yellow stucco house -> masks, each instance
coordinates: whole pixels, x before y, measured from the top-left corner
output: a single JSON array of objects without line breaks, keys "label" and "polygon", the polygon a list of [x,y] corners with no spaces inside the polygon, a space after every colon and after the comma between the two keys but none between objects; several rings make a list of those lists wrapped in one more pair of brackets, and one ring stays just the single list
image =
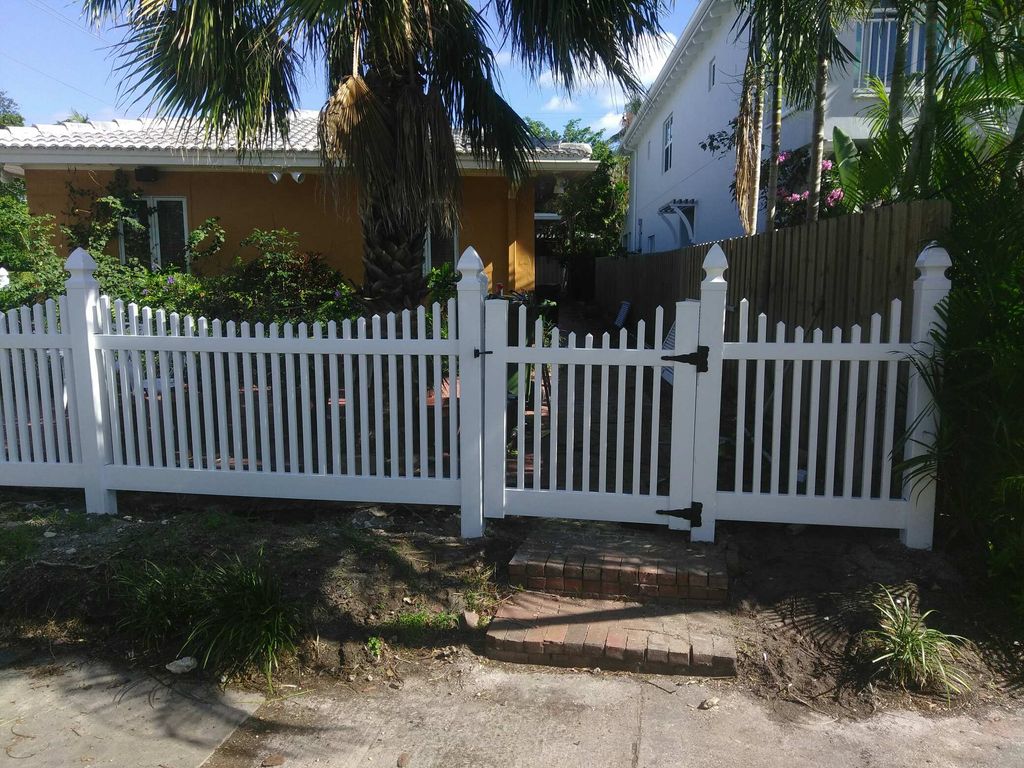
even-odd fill
[{"label": "yellow stucco house", "polygon": [[[319,167],[316,111],[300,111],[294,115],[288,144],[241,158],[230,141],[213,147],[198,129],[173,120],[149,118],[0,128],[0,167],[5,175],[24,176],[31,214],[52,214],[61,223],[69,214],[69,185],[103,195],[116,170],[121,169],[146,198],[149,209],[151,263],[166,264],[179,258],[188,232],[209,217],[218,216],[227,234],[226,246],[202,269],[216,272],[242,251],[238,243],[255,227],[291,229],[299,234],[301,249],[322,253],[329,264],[358,284],[362,278],[360,227],[355,209],[356,188],[331,196]],[[463,185],[460,224],[454,240],[431,238],[424,257],[434,266],[472,244],[483,258],[492,287],[500,283],[510,290],[529,291],[536,285],[534,224],[538,189],[551,190],[559,178],[588,172],[597,166],[587,144],[539,145],[534,154],[535,177],[516,188],[497,169],[477,162],[457,139]]]}]

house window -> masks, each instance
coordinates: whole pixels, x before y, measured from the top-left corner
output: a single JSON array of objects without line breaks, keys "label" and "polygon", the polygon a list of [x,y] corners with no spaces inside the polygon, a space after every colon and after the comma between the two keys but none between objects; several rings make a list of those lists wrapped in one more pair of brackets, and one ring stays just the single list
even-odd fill
[{"label": "house window", "polygon": [[648,253],[655,253],[655,235],[648,235]]},{"label": "house window", "polygon": [[673,122],[673,116],[670,114],[663,124],[663,173],[671,169],[672,165],[672,144],[673,138],[672,134]]},{"label": "house window", "polygon": [[424,242],[423,267],[425,275],[434,267],[441,265],[449,261],[453,265],[457,263],[458,257],[458,235],[457,230],[447,235],[435,234],[429,227]]},{"label": "house window", "polygon": [[[891,85],[893,72],[897,39],[897,14],[893,8],[875,8],[864,22],[858,23],[856,48],[859,52],[857,80],[859,87],[868,88],[875,77],[887,87]],[[925,52],[925,25],[913,23],[910,28],[907,67],[907,74],[923,72]]]},{"label": "house window", "polygon": [[649,161],[651,157],[651,142],[652,141],[648,140],[647,145],[647,160]]},{"label": "house window", "polygon": [[643,219],[638,217],[637,222],[637,229],[636,246],[638,251],[642,248],[643,242]]},{"label": "house window", "polygon": [[119,226],[119,255],[122,263],[133,261],[149,265],[151,269],[174,268],[185,270],[189,268],[187,251],[188,239],[187,205],[185,197],[144,197],[135,202],[134,219],[138,226],[121,222]]},{"label": "house window", "polygon": [[716,66],[716,60],[713,56],[709,63],[708,76],[708,92],[715,86],[716,82],[717,69]]}]

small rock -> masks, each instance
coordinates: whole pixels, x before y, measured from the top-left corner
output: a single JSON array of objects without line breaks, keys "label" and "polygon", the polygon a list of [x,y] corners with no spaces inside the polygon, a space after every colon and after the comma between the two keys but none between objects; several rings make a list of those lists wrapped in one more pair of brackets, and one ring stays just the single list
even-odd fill
[{"label": "small rock", "polygon": [[262,768],[268,768],[285,765],[285,757],[280,754],[273,754],[266,757],[260,764]]},{"label": "small rock", "polygon": [[162,525],[167,525],[169,524],[169,520],[168,519],[164,519],[159,523]]},{"label": "small rock", "polygon": [[65,550],[65,554],[71,556],[69,555],[74,555],[77,551],[77,549],[73,547],[72,547]]},{"label": "small rock", "polygon": [[366,675],[365,680],[368,682],[373,682],[373,678],[374,679],[372,675]]},{"label": "small rock", "polygon": [[413,604],[413,600],[409,597],[407,596],[402,597],[403,603],[410,605]]},{"label": "small rock", "polygon": [[398,681],[394,681],[389,684],[390,689],[400,690],[402,687],[401,683],[397,682]]},{"label": "small rock", "polygon": [[122,519],[126,521],[131,521],[133,517],[125,515]]},{"label": "small rock", "polygon": [[347,677],[347,681],[350,682],[354,682],[355,680],[355,675],[353,674],[348,674]]},{"label": "small rock", "polygon": [[397,763],[397,768],[406,768],[410,765],[411,757],[409,753],[403,751],[398,758]]},{"label": "small rock", "polygon": [[591,670],[592,674],[599,674],[601,671],[600,667],[595,667]]},{"label": "small rock", "polygon": [[467,609],[463,611],[460,617],[460,622],[464,629],[468,629],[472,630],[477,628],[479,623],[480,617],[476,612]]},{"label": "small rock", "polygon": [[712,697],[702,701],[698,706],[698,709],[703,710],[710,710],[718,707],[719,703],[719,697]]},{"label": "small rock", "polygon": [[46,538],[53,538],[57,536],[57,533],[53,531],[48,530],[43,533],[43,537]]},{"label": "small rock", "polygon": [[379,508],[374,508],[370,510],[370,514],[375,517],[380,518],[388,517],[388,513],[384,510]]},{"label": "small rock", "polygon": [[197,660],[193,657],[183,657],[165,665],[165,669],[175,674],[184,674],[193,671],[197,666]]}]

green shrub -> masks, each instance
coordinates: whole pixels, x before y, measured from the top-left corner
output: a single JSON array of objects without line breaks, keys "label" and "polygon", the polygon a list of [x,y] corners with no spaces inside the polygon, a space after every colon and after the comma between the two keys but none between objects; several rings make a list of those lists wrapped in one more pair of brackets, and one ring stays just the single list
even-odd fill
[{"label": "green shrub", "polygon": [[914,688],[920,690],[939,688],[948,696],[969,691],[968,680],[955,664],[963,638],[925,626],[925,621],[935,611],[928,611],[918,616],[907,599],[894,597],[888,589],[882,587],[883,594],[875,603],[880,628],[864,632],[872,657],[872,663],[887,680],[903,688]]},{"label": "green shrub", "polygon": [[140,568],[125,569],[115,580],[122,615],[118,626],[149,650],[180,643],[179,655],[195,655],[201,667],[220,675],[233,676],[254,668],[262,671],[270,688],[273,674],[283,656],[294,651],[299,634],[298,612],[282,595],[280,583],[266,565],[261,552],[249,563],[238,557],[228,557],[211,565],[163,566],[148,561]]}]

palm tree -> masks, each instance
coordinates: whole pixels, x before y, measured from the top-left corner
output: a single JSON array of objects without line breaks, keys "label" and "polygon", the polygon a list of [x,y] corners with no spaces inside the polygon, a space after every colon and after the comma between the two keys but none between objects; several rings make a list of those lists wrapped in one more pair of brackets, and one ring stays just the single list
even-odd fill
[{"label": "palm tree", "polygon": [[[776,190],[778,183],[778,160],[781,150],[782,113],[783,99],[798,107],[809,105],[814,62],[813,30],[808,26],[806,10],[799,0],[739,0],[740,15],[735,24],[737,41],[746,33],[748,50],[744,82],[756,85],[756,90],[744,88],[740,116],[749,108],[743,99],[754,105],[749,122],[757,124],[757,133],[752,142],[743,138],[748,134],[742,119],[737,119],[737,199],[740,204],[741,218],[745,215],[756,223],[756,216],[760,182],[761,129],[762,117],[754,117],[756,112],[763,109],[764,91],[770,77],[772,94],[771,109],[770,152],[766,190],[766,222],[769,232],[775,228]],[[751,168],[756,162],[757,172]]]},{"label": "palm tree", "polygon": [[450,231],[458,217],[458,173],[455,132],[474,157],[499,167],[515,183],[528,176],[534,139],[526,122],[500,97],[493,45],[503,42],[533,77],[549,70],[556,83],[571,92],[579,82],[605,74],[633,93],[641,89],[631,63],[650,36],[659,33],[660,0],[593,0],[584,14],[569,1],[492,0],[485,9],[495,17],[494,27],[468,0],[354,0],[82,0],[93,20],[114,20],[124,31],[117,68],[125,76],[127,94],[146,101],[157,114],[178,117],[202,126],[212,137],[236,136],[241,152],[257,152],[271,142],[287,140],[290,116],[298,103],[297,80],[309,71],[324,71],[329,95],[321,111],[319,137],[323,164],[330,180],[353,177],[359,187],[359,214],[364,240],[364,296],[380,308],[412,307],[423,298],[422,251],[426,230]]},{"label": "palm tree", "polygon": [[815,76],[813,94],[813,121],[808,186],[807,221],[817,221],[821,203],[822,164],[824,157],[824,134],[825,112],[830,69],[834,65],[843,69],[855,57],[839,40],[837,31],[842,29],[857,15],[863,12],[865,7],[861,0],[809,0],[807,11],[815,29],[816,49]]}]

